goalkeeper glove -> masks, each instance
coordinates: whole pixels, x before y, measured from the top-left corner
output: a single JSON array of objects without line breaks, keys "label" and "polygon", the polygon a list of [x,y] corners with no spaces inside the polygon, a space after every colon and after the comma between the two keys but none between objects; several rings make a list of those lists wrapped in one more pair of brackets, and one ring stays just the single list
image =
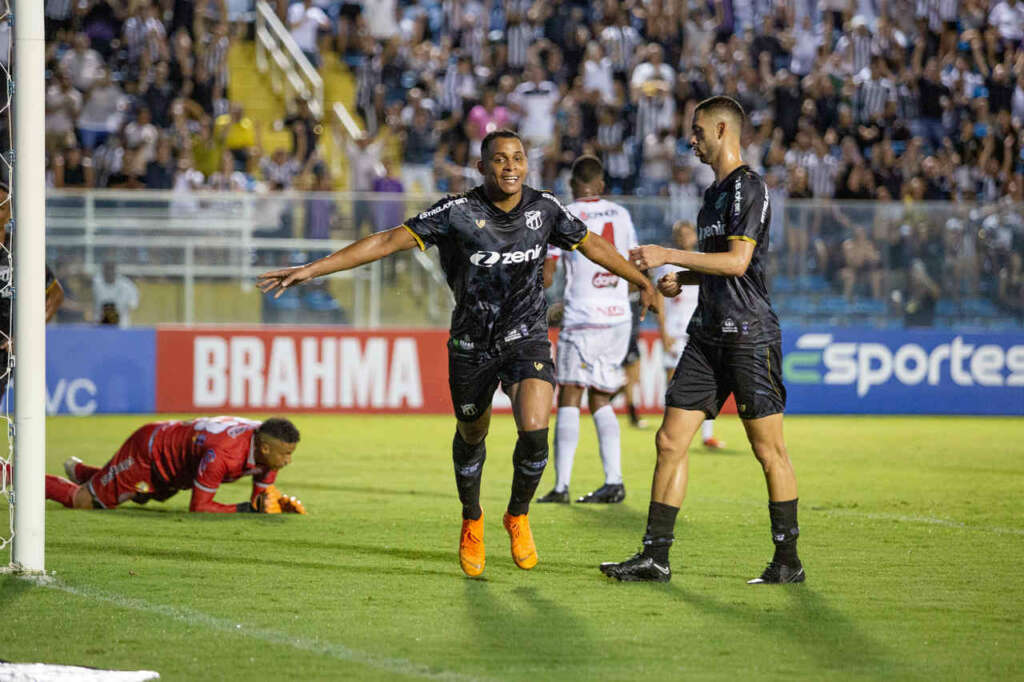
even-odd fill
[{"label": "goalkeeper glove", "polygon": [[259,495],[257,499],[263,502],[257,505],[258,510],[268,514],[291,513],[305,514],[307,513],[303,504],[295,497],[282,494],[274,485],[269,485],[264,492]]}]

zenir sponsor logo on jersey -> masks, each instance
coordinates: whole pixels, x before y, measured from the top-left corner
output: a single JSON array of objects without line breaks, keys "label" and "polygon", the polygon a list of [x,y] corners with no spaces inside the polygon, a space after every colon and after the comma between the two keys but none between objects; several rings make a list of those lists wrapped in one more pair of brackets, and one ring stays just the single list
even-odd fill
[{"label": "zenir sponsor logo on jersey", "polygon": [[470,256],[470,262],[474,265],[481,267],[491,267],[499,263],[506,265],[524,263],[538,259],[541,255],[542,246],[538,245],[534,247],[523,251],[502,252],[504,253],[489,251],[478,251]]},{"label": "zenir sponsor logo on jersey", "polygon": [[699,233],[698,238],[700,242],[708,238],[716,236],[723,236],[725,233],[724,225],[721,221],[717,221],[709,226],[701,227],[699,229]]},{"label": "zenir sponsor logo on jersey", "polygon": [[526,227],[529,229],[535,231],[541,228],[543,223],[541,211],[528,211],[525,213]]}]

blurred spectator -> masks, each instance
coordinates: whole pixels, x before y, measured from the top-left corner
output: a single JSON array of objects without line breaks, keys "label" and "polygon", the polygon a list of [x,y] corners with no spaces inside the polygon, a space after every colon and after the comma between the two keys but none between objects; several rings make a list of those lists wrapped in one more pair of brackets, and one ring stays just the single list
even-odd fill
[{"label": "blurred spectator", "polygon": [[91,86],[85,93],[84,102],[76,122],[79,139],[84,149],[91,151],[104,142],[109,133],[120,128],[123,114],[128,104],[128,100],[121,88],[112,81],[110,72],[105,68],[101,68]]},{"label": "blurred spectator", "polygon": [[312,190],[317,193],[307,198],[305,204],[305,238],[310,239],[324,240],[329,239],[334,225],[336,214],[336,208],[332,193],[331,178],[327,173],[321,173],[316,176]]},{"label": "blurred spectator", "polygon": [[208,189],[223,191],[247,191],[249,187],[249,180],[243,171],[237,170],[235,158],[230,151],[224,150],[221,155],[220,164],[217,171],[208,176],[206,185]]},{"label": "blurred spectator", "polygon": [[159,132],[157,128],[151,121],[151,111],[144,106],[138,109],[135,119],[124,127],[123,134],[126,148],[136,150],[132,160],[134,164],[130,168],[131,174],[139,176],[144,174],[146,165],[155,157],[156,145],[159,138]]},{"label": "blurred spectator", "polygon": [[230,107],[230,113],[216,117],[214,129],[216,138],[221,147],[231,154],[237,167],[244,168],[249,148],[259,144],[256,125],[249,117],[245,116],[243,106],[238,103],[232,103]]},{"label": "blurred spectator", "polygon": [[287,16],[288,26],[292,36],[305,56],[315,68],[319,68],[321,62],[319,46],[319,32],[328,30],[332,27],[328,15],[319,7],[313,4],[313,0],[302,0],[289,7]]},{"label": "blurred spectator", "polygon": [[428,109],[420,104],[413,112],[411,121],[402,131],[400,137],[403,148],[402,179],[404,187],[409,190],[427,193],[435,191],[434,162],[438,147],[438,134],[432,123]]},{"label": "blurred spectator", "polygon": [[81,92],[86,92],[100,76],[100,72],[105,68],[102,56],[95,50],[91,49],[88,35],[84,33],[79,33],[74,36],[73,48],[65,53],[59,62],[61,70],[68,73],[75,88]]},{"label": "blurred spectator", "polygon": [[92,282],[93,312],[93,320],[101,324],[117,325],[123,328],[131,325],[131,313],[139,307],[139,293],[137,287],[128,277],[119,273],[117,263],[111,260],[104,263],[101,271],[95,273]]},{"label": "blurred spectator", "polygon": [[169,79],[169,67],[167,62],[161,61],[155,65],[152,71],[153,77],[142,82],[138,95],[150,112],[155,125],[160,128],[168,128],[171,123],[171,104],[176,95]]},{"label": "blurred spectator", "polygon": [[158,140],[155,157],[147,163],[143,182],[147,189],[162,190],[171,189],[174,185],[174,177],[177,170],[177,163],[174,157],[170,140],[165,137]]},{"label": "blurred spectator", "polygon": [[923,263],[919,260],[915,260],[911,265],[908,284],[908,292],[904,302],[898,290],[894,293],[897,300],[901,302],[904,315],[904,323],[906,327],[930,327],[934,325],[935,309],[936,303],[941,293],[939,287],[929,276]]},{"label": "blurred spectator", "polygon": [[316,150],[317,142],[322,127],[310,110],[305,100],[299,99],[295,113],[288,115],[282,122],[283,126],[291,132],[293,147],[293,154],[304,164]]},{"label": "blurred spectator", "polygon": [[373,181],[377,178],[381,162],[381,141],[367,134],[354,139],[346,136],[346,146],[349,162],[351,190],[355,193],[352,206],[353,230],[357,236],[363,235],[363,226],[373,229],[372,203],[361,195],[373,190]]},{"label": "blurred spectator", "polygon": [[264,157],[261,161],[261,172],[264,180],[272,190],[283,190],[292,188],[294,178],[302,171],[302,163],[295,156],[289,156],[286,150],[279,147],[268,157]]},{"label": "blurred spectator", "polygon": [[59,188],[65,187],[74,188],[89,188],[95,186],[95,176],[91,158],[83,153],[81,148],[77,146],[72,146],[56,156],[54,160],[54,185]]},{"label": "blurred spectator", "polygon": [[874,243],[870,240],[864,227],[857,226],[852,237],[843,241],[842,248],[843,264],[838,274],[843,287],[843,294],[848,300],[852,299],[859,288],[863,288],[876,300],[882,300],[882,280],[881,255]]},{"label": "blurred spectator", "polygon": [[221,147],[213,133],[213,123],[207,116],[199,121],[197,131],[191,138],[190,145],[193,165],[205,178],[217,171],[221,152]]},{"label": "blurred spectator", "polygon": [[175,215],[190,215],[196,213],[199,209],[199,201],[193,196],[195,191],[201,189],[204,183],[204,174],[195,168],[192,160],[188,155],[183,155],[178,159],[172,187],[175,197],[171,203],[171,212]]},{"label": "blurred spectator", "polygon": [[66,71],[62,70],[56,74],[55,82],[47,87],[45,99],[46,114],[45,119],[45,127],[46,147],[48,152],[52,153],[59,149],[70,145],[73,139],[75,122],[82,107],[83,100],[81,95],[72,85],[70,76]]},{"label": "blurred spectator", "polygon": [[471,108],[467,117],[466,126],[466,131],[470,141],[470,154],[472,158],[480,158],[480,144],[485,136],[494,131],[508,128],[512,119],[511,115],[507,108],[496,103],[494,88],[489,87],[484,89],[480,103]]}]

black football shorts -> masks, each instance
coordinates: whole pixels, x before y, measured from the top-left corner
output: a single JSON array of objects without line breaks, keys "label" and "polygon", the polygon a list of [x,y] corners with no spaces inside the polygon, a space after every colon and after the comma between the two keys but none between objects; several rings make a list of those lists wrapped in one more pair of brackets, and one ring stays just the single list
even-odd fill
[{"label": "black football shorts", "polygon": [[782,382],[780,342],[748,347],[717,346],[698,341],[691,336],[683,351],[666,394],[665,406],[691,410],[702,410],[710,420],[716,417],[730,394],[734,394],[739,416],[744,419],[754,419],[784,412],[787,393]]},{"label": "black football shorts", "polygon": [[545,330],[497,350],[478,350],[461,348],[448,341],[450,392],[456,418],[461,421],[473,421],[479,418],[491,404],[494,393],[500,383],[504,389],[525,379],[536,378],[555,384],[554,367],[551,355],[551,347]]}]

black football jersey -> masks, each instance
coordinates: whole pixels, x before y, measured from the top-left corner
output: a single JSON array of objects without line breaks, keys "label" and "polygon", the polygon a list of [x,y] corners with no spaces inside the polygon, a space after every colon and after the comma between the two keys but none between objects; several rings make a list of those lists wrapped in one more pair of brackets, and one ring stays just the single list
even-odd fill
[{"label": "black football jersey", "polygon": [[697,308],[689,325],[688,334],[705,342],[721,345],[757,345],[781,340],[778,318],[771,307],[766,279],[766,259],[768,251],[771,210],[766,186],[760,175],[744,165],[736,169],[726,178],[708,188],[705,192],[697,223],[699,250],[706,253],[728,252],[730,240],[745,240],[754,244],[754,253],[746,271],[741,277],[702,275]]},{"label": "black football jersey", "polygon": [[433,245],[438,248],[442,267],[455,299],[451,328],[452,341],[465,348],[489,349],[517,341],[547,327],[542,268],[549,244],[568,250],[576,249],[588,235],[585,224],[567,211],[554,195],[524,186],[520,205],[506,213],[487,200],[483,187],[479,186],[462,195],[446,197],[429,209],[406,221],[403,226],[415,236],[421,250]]},{"label": "black football jersey", "polygon": [[[12,271],[4,258],[3,263],[0,267],[0,333],[9,334],[12,328],[11,323],[13,316],[13,292]],[[56,280],[54,273],[47,264],[45,268],[45,287],[48,292]]]}]

